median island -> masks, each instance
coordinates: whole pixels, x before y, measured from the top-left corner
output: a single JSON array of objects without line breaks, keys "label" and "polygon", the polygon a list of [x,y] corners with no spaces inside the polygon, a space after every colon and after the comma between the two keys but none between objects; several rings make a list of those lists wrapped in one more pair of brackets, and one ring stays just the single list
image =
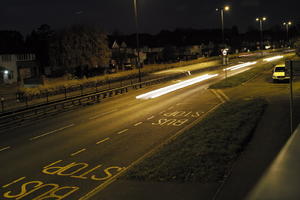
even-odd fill
[{"label": "median island", "polygon": [[233,101],[221,105],[218,109],[211,113],[199,123],[192,128],[186,131],[171,142],[165,145],[157,152],[131,168],[123,178],[133,180],[144,181],[167,182],[188,182],[209,183],[222,181],[229,173],[232,166],[249,141],[267,105],[266,100],[259,98],[254,99]]}]

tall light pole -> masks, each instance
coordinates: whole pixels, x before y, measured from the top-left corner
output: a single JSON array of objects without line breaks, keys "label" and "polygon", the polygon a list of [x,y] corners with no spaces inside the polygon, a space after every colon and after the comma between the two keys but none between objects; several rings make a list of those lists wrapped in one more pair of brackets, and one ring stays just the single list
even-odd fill
[{"label": "tall light pole", "polygon": [[267,18],[265,17],[258,17],[257,16],[256,21],[259,22],[260,28],[260,47],[262,51],[263,49],[263,22],[267,20]]},{"label": "tall light pole", "polygon": [[139,40],[139,33],[138,18],[138,9],[137,0],[133,0],[134,6],[135,21],[136,29],[136,38],[137,54],[137,64],[139,76],[139,81],[141,84],[141,72],[140,55]]},{"label": "tall light pole", "polygon": [[225,41],[224,26],[224,11],[229,11],[230,9],[230,7],[229,6],[225,6],[222,8],[217,8],[216,11],[220,11],[221,21],[222,37],[222,43],[225,47]]},{"label": "tall light pole", "polygon": [[285,26],[286,30],[286,35],[287,45],[289,45],[289,28],[292,24],[292,22],[290,21],[286,22],[284,22],[283,25]]}]

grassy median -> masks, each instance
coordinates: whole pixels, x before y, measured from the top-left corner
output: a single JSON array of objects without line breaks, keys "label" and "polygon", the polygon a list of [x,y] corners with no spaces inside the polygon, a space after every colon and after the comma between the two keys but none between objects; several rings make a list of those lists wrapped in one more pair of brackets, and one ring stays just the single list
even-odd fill
[{"label": "grassy median", "polygon": [[198,124],[175,139],[175,140],[161,148],[158,152],[132,168],[128,172],[125,176],[126,179],[145,181],[174,182],[198,182],[203,183],[214,182],[222,180],[229,171],[232,165],[240,153],[245,147],[250,139],[255,128],[267,104],[264,99],[253,99],[251,100],[242,100],[226,103],[210,114]]},{"label": "grassy median", "polygon": [[267,70],[271,70],[274,65],[275,64],[265,64],[263,65],[258,65],[255,67],[251,69],[241,73],[234,76],[228,77],[228,78],[211,85],[209,88],[212,89],[221,89],[226,88],[235,87],[241,84],[250,80],[263,72]]}]

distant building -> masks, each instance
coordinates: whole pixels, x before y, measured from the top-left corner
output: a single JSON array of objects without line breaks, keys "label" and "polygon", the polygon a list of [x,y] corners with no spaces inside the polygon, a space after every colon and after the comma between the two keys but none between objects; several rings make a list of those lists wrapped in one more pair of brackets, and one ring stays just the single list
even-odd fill
[{"label": "distant building", "polygon": [[15,83],[18,81],[24,81],[30,79],[38,78],[39,76],[38,64],[37,63],[35,54],[1,54],[0,57],[0,83],[10,84]]}]

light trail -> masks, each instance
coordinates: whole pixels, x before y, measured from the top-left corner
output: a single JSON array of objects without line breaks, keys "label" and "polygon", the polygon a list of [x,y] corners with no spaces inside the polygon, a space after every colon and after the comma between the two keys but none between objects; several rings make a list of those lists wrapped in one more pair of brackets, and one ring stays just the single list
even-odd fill
[{"label": "light trail", "polygon": [[268,58],[262,60],[264,61],[269,62],[283,58],[285,56],[275,56],[273,57]]},{"label": "light trail", "polygon": [[258,63],[256,62],[246,62],[248,63],[243,63],[238,65],[232,66],[228,68],[224,69],[224,71],[227,70],[225,71],[232,70],[230,71],[236,70],[241,68],[250,66]]},{"label": "light trail", "polygon": [[162,88],[156,90],[140,95],[135,98],[137,99],[152,99],[166,94],[174,91],[200,82],[214,77],[218,76],[218,74],[209,75],[208,74],[194,78],[175,84]]}]

